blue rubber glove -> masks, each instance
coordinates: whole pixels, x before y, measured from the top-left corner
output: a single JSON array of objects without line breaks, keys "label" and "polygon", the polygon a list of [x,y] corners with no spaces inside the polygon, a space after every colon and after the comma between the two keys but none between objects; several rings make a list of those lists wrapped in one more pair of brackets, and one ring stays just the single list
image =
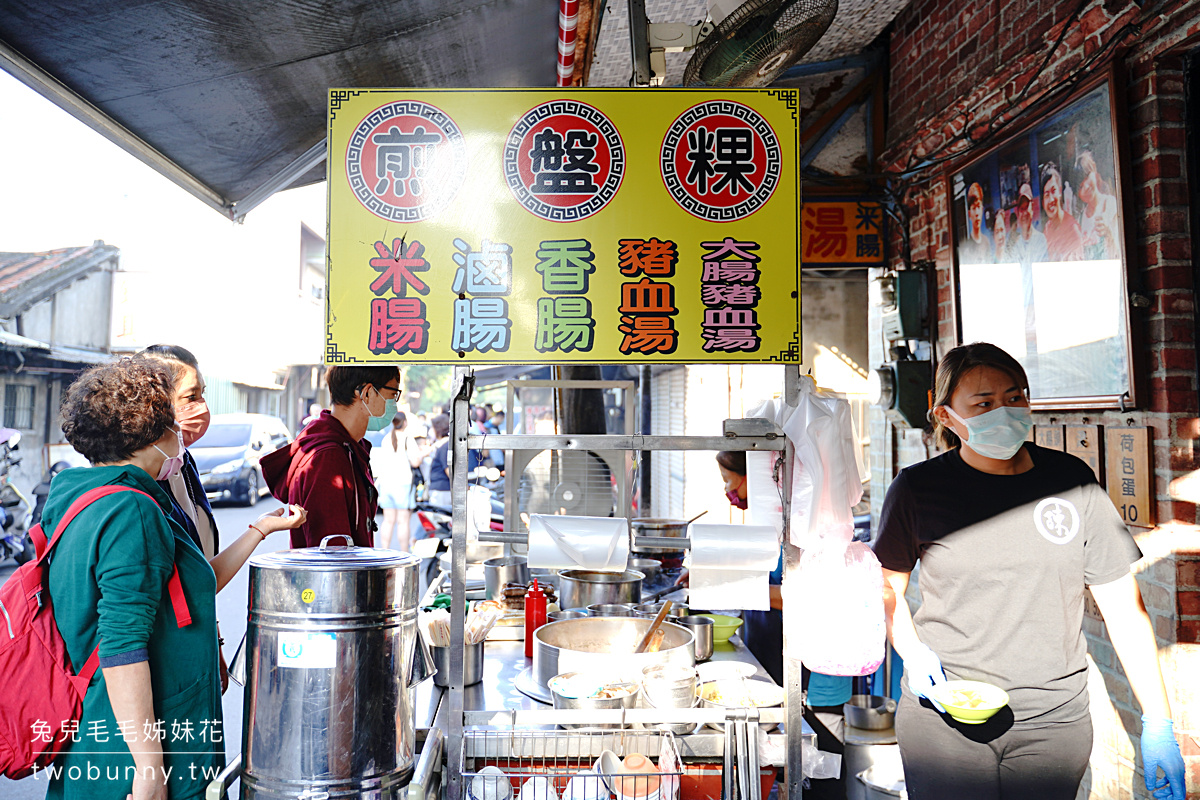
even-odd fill
[{"label": "blue rubber glove", "polygon": [[919,698],[927,698],[939,712],[945,713],[945,708],[928,694],[934,685],[945,682],[946,678],[939,657],[929,647],[922,644],[915,647],[903,655],[905,669],[908,671],[908,682],[909,690]]},{"label": "blue rubber glove", "polygon": [[[1186,788],[1185,765],[1178,742],[1174,734],[1172,719],[1152,718],[1143,715],[1142,720],[1141,750],[1146,788],[1159,800],[1186,800]],[[1164,777],[1158,778],[1158,772],[1161,767]]]}]

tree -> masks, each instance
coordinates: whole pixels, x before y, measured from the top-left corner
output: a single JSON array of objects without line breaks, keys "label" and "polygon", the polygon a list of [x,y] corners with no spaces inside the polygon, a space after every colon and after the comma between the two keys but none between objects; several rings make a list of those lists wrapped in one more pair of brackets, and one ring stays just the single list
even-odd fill
[{"label": "tree", "polygon": [[[450,405],[453,375],[453,368],[449,366],[420,364],[402,367],[403,379],[405,390],[409,395],[410,408],[413,412],[424,411],[429,412],[437,405],[448,410]],[[420,395],[414,397],[414,393]]]}]

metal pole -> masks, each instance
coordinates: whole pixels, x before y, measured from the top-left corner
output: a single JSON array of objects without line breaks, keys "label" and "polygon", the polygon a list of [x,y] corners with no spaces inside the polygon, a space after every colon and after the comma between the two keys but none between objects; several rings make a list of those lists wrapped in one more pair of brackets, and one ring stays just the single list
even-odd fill
[{"label": "metal pole", "polygon": [[464,650],[466,604],[465,580],[467,539],[468,449],[467,444],[469,403],[474,383],[473,370],[468,367],[455,367],[454,394],[451,419],[452,475],[452,494],[451,609],[451,631],[448,728],[446,742],[448,767],[447,800],[461,800],[464,796],[460,766],[463,740]]},{"label": "metal pole", "polygon": [[[653,516],[651,502],[651,483],[652,451],[644,450],[640,452],[638,473],[639,479],[639,497],[638,514],[643,517]],[[651,426],[652,420],[651,369],[650,365],[641,365],[639,381],[640,413],[641,420],[640,433],[647,436],[651,434],[652,430]]]},{"label": "metal pole", "polygon": [[633,70],[630,81],[630,85],[636,87],[649,87],[651,78],[650,51],[647,27],[648,23],[645,0],[628,0],[630,39],[631,45]]},{"label": "metal pole", "polygon": [[[803,724],[804,702],[802,683],[802,666],[800,660],[792,656],[792,649],[789,644],[789,615],[802,613],[802,609],[791,607],[787,601],[790,593],[785,591],[783,614],[784,648],[784,684],[787,694],[787,730],[791,735],[787,736],[785,779],[788,800],[801,800],[803,791],[802,750],[800,732]],[[784,451],[782,505],[784,546],[784,570],[783,583],[785,587],[798,579],[800,551],[790,540],[792,478],[795,453],[790,438]],[[785,369],[784,400],[789,406],[796,407],[799,401],[800,375],[798,364],[786,364]]]}]

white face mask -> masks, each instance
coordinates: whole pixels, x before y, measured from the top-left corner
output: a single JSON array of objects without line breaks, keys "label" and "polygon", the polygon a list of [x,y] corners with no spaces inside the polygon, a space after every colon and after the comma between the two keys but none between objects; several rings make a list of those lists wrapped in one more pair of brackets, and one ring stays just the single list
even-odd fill
[{"label": "white face mask", "polygon": [[968,438],[962,443],[981,456],[999,460],[1007,460],[1013,458],[1024,443],[1032,427],[1031,411],[1028,406],[1003,406],[973,417],[965,419],[957,414],[949,405],[944,405],[948,414],[968,428]]},{"label": "white face mask", "polygon": [[168,480],[178,474],[181,470],[183,466],[185,449],[183,443],[181,431],[177,430],[175,432],[177,439],[177,455],[173,456],[168,455],[155,444],[153,447],[166,457],[161,467],[156,480],[160,481],[164,480]]}]

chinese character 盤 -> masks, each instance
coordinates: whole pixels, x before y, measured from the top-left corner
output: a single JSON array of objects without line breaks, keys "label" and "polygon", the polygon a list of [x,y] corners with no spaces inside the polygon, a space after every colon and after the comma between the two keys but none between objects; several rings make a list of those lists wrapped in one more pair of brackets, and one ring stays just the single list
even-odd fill
[{"label": "chinese character \u76e4", "polygon": [[536,194],[596,194],[600,189],[591,176],[601,168],[595,162],[599,135],[583,130],[568,130],[565,136],[548,127],[535,134],[529,155],[535,178],[531,191]]}]

